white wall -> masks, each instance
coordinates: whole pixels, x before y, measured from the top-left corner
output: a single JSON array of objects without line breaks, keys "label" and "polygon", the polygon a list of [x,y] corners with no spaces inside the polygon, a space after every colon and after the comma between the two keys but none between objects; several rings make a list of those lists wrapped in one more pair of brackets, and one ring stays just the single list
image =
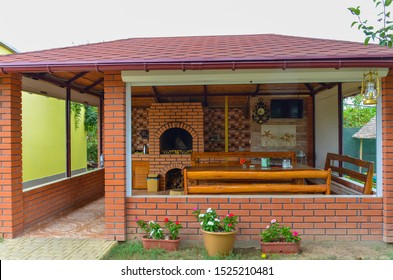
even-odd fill
[{"label": "white wall", "polygon": [[337,86],[333,88],[319,93],[315,96],[315,163],[317,168],[323,169],[325,164],[326,154],[329,152],[338,153],[339,145],[338,120],[339,119],[338,110],[338,99]]}]

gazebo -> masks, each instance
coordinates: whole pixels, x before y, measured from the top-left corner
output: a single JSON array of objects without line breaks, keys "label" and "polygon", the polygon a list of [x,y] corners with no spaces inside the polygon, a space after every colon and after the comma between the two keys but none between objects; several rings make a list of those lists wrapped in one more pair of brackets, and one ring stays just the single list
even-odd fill
[{"label": "gazebo", "polygon": [[[372,45],[366,47],[359,43],[268,34],[254,35],[208,36],[161,38],[136,38],[4,56],[0,58],[0,236],[12,238],[22,233],[24,228],[69,207],[76,207],[91,200],[92,195],[105,191],[105,228],[107,240],[123,240],[134,238],[138,232],[134,221],[137,216],[149,220],[160,220],[166,217],[182,221],[185,226],[184,238],[190,240],[200,239],[199,228],[191,214],[193,208],[215,207],[222,213],[230,209],[240,218],[238,239],[249,241],[257,240],[263,224],[273,217],[299,230],[309,240],[382,240],[393,243],[393,183],[390,151],[393,141],[392,122],[393,50]],[[146,171],[164,176],[172,169],[181,169],[190,163],[190,155],[174,155],[161,153],[160,138],[168,129],[187,131],[193,151],[239,149],[254,151],[273,150],[278,146],[263,146],[262,135],[264,126],[283,126],[297,138],[286,149],[306,151],[309,166],[319,167],[328,152],[342,153],[341,132],[342,97],[353,93],[359,87],[364,73],[373,68],[382,78],[382,93],[378,105],[377,139],[383,144],[378,152],[377,169],[380,187],[376,195],[365,196],[313,195],[193,195],[175,196],[139,193],[135,180]],[[21,93],[22,88],[66,100],[66,113],[70,114],[70,100],[77,98],[82,102],[94,102],[100,109],[101,152],[104,158],[104,168],[73,177],[70,168],[72,147],[68,144],[66,154],[67,178],[28,190],[22,190]],[[250,116],[260,98],[268,105],[275,99],[295,99],[304,101],[302,118],[288,119],[272,118],[262,125],[253,121]],[[149,144],[149,154],[138,153],[145,144]]]}]

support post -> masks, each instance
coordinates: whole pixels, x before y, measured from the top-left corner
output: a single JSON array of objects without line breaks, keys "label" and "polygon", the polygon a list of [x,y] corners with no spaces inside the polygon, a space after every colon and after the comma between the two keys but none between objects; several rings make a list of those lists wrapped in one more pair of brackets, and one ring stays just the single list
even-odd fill
[{"label": "support post", "polygon": [[71,88],[67,86],[66,91],[66,107],[65,105],[66,110],[65,115],[66,113],[66,177],[71,177],[71,171],[72,173],[71,164]]},{"label": "support post", "polygon": [[229,150],[229,119],[228,112],[229,114],[228,103],[228,97],[226,94],[225,99],[225,152],[228,152]]}]

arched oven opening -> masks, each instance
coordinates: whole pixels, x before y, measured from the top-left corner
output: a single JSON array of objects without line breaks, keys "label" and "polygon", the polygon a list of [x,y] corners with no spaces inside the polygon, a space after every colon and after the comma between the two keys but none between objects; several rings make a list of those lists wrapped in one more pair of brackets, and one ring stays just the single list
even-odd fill
[{"label": "arched oven opening", "polygon": [[163,133],[160,137],[160,154],[190,154],[193,148],[192,145],[192,138],[191,134],[187,131],[181,128],[170,128]]},{"label": "arched oven opening", "polygon": [[166,180],[165,185],[165,190],[178,189],[182,189],[183,187],[183,179],[182,170],[177,168],[175,168],[168,171],[165,176]]}]

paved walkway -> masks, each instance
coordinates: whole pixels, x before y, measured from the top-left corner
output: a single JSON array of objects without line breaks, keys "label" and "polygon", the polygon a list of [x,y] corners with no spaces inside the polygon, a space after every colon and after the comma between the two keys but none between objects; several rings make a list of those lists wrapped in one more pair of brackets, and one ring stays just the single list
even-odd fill
[{"label": "paved walkway", "polygon": [[40,222],[29,228],[20,237],[13,239],[6,239],[0,242],[0,260],[94,260],[103,258],[117,242],[105,240],[104,225],[104,197],[80,208],[72,211],[67,211],[60,213],[54,217]]},{"label": "paved walkway", "polygon": [[0,242],[0,260],[93,260],[102,259],[117,242],[115,241],[109,241],[97,239],[80,239],[46,238],[30,238],[20,237],[22,238],[7,239]]}]

